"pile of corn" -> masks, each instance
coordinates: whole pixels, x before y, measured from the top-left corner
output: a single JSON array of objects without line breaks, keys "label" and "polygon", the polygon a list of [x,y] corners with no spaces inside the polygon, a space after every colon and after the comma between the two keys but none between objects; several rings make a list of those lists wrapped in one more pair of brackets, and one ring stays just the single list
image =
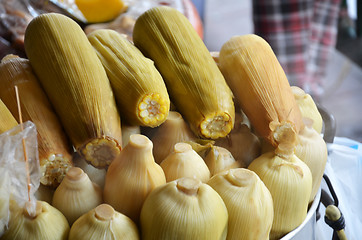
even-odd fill
[{"label": "pile of corn", "polygon": [[319,188],[327,157],[326,145],[320,135],[322,125],[320,115],[309,95],[295,87],[291,88],[281,67],[269,45],[261,38],[255,35],[235,36],[225,43],[217,56],[212,56],[187,19],[173,8],[157,7],[145,12],[136,21],[132,43],[114,30],[98,30],[88,35],[71,19],[62,15],[53,13],[37,16],[27,27],[25,38],[26,60],[12,55],[3,59],[0,66],[0,111],[0,131],[4,132],[19,123],[14,88],[19,87],[24,121],[29,120],[35,123],[38,131],[39,153],[42,176],[35,213],[28,206],[11,205],[8,227],[0,232],[0,239],[216,239],[278,239],[294,229],[302,223]]}]

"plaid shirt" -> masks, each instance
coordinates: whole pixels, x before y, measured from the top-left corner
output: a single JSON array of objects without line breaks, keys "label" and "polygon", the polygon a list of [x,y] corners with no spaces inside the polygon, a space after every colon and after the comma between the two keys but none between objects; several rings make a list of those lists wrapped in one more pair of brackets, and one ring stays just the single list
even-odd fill
[{"label": "plaid shirt", "polygon": [[341,0],[253,0],[253,15],[255,34],[261,36],[270,44],[285,72],[291,85],[295,85],[300,87],[311,94],[317,96],[323,93],[323,85],[329,56],[336,44],[337,28],[340,4]]}]

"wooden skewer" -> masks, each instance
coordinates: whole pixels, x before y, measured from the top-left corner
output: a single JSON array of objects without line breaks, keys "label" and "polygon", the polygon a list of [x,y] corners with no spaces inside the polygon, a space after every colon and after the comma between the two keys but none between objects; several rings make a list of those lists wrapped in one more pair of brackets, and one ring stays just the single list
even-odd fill
[{"label": "wooden skewer", "polygon": [[[26,145],[24,137],[22,137],[22,141],[24,156],[26,169],[27,179],[28,200],[30,203],[31,199],[30,195],[31,185],[29,169],[29,165],[28,158],[26,150]],[[15,89],[17,104],[19,116],[19,119],[21,131],[25,130],[23,128],[22,114],[19,95],[18,88],[19,87],[15,86]]]}]

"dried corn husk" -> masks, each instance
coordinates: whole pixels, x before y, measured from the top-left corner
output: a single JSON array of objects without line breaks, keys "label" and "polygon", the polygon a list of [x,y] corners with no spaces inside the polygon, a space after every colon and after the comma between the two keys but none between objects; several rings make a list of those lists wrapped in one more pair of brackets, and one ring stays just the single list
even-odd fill
[{"label": "dried corn husk", "polygon": [[89,42],[85,34],[76,22],[65,16],[54,12],[40,15],[32,20],[27,27],[25,37],[25,47],[26,53],[34,70],[62,123],[68,136],[78,152],[89,162],[93,165],[100,168],[105,167],[119,154],[122,139],[120,119],[111,87],[105,71],[93,48]]},{"label": "dried corn husk", "polygon": [[16,98],[15,85],[19,90],[19,96],[23,122],[28,121],[32,121],[36,126],[38,137],[37,136],[38,143],[39,159],[42,175],[40,182],[44,185],[55,187],[59,185],[68,170],[73,165],[71,156],[72,150],[70,144],[62,126],[41,86],[36,78],[30,65],[29,60],[12,55],[8,55],[1,61],[0,68],[0,82],[2,87],[0,89],[0,97],[9,109],[14,117],[20,122],[18,110],[18,104]]},{"label": "dried corn husk", "polygon": [[153,154],[156,162],[159,164],[170,154],[173,153],[174,145],[180,142],[185,142],[195,140],[196,138],[183,118],[181,114],[175,111],[170,111],[167,117],[165,122],[156,130],[151,139],[153,143]]},{"label": "dried corn husk", "polygon": [[300,159],[308,166],[311,171],[312,175],[312,192],[309,200],[310,204],[314,199],[320,187],[321,182],[325,169],[327,161],[328,155],[327,146],[321,135],[312,127],[312,121],[306,123],[304,129],[301,130],[299,134],[298,143],[295,150],[295,155]]},{"label": "dried corn husk", "polygon": [[11,208],[11,217],[9,223],[9,228],[2,237],[0,237],[1,240],[9,239],[16,240],[25,240],[23,239],[32,240],[47,239],[62,240],[66,240],[68,237],[69,229],[69,225],[66,219],[61,212],[47,203],[40,201],[36,201],[36,213],[32,214],[29,209],[33,208],[27,204],[23,207],[13,205]]},{"label": "dried corn husk", "polygon": [[226,148],[215,146],[211,146],[211,148],[204,159],[205,162],[210,171],[211,175],[212,176],[218,173],[229,169],[241,167],[241,162],[236,161],[232,155]]},{"label": "dried corn husk", "polygon": [[167,156],[160,164],[165,174],[166,178],[166,183],[183,177],[195,178],[200,180],[205,183],[210,179],[210,171],[208,167],[205,163],[203,159],[193,150],[190,144],[186,143],[178,143],[174,145],[174,149],[172,153]]},{"label": "dried corn husk", "polygon": [[207,182],[222,198],[228,210],[229,217],[228,226],[228,232],[227,239],[241,239],[245,240],[252,239],[261,239],[268,240],[273,221],[273,202],[271,194],[267,188],[257,175],[252,171],[242,168],[236,168],[225,171],[214,176]]},{"label": "dried corn husk", "polygon": [[278,239],[299,226],[304,220],[307,214],[309,200],[312,188],[312,176],[308,166],[297,157],[295,157],[293,144],[282,143],[278,145],[278,148],[274,151],[263,154],[252,162],[248,168],[256,173],[264,183],[271,193],[273,200],[274,216],[273,223],[270,235],[270,240]]},{"label": "dried corn husk", "polygon": [[130,137],[128,145],[122,150],[120,154],[112,163],[109,167],[106,176],[104,191],[104,200],[118,211],[129,217],[136,223],[138,223],[140,213],[144,201],[150,192],[156,187],[166,183],[165,175],[162,169],[154,160],[152,153],[152,142],[145,136],[139,134],[135,134]]},{"label": "dried corn husk", "polygon": [[251,34],[241,36],[234,36],[223,45],[220,52],[219,61],[219,66],[227,82],[235,95],[235,99],[249,119],[251,124],[258,134],[265,138],[275,146],[282,142],[290,142],[290,135],[297,134],[303,125],[301,113],[292,93],[288,80],[272,49],[266,41],[257,35]]},{"label": "dried corn husk", "polygon": [[260,156],[261,152],[261,146],[259,138],[255,134],[251,132],[250,128],[245,124],[244,125],[244,120],[240,114],[236,114],[235,121],[235,125],[233,129],[226,137],[217,139],[214,145],[222,147],[230,151],[236,161],[240,162],[240,167],[247,167],[251,162],[251,161]]},{"label": "dried corn husk", "polygon": [[323,124],[323,120],[321,115],[318,110],[316,104],[313,99],[310,95],[306,93],[300,88],[296,86],[292,86],[291,88],[294,96],[301,112],[303,118],[309,118],[313,120],[313,128],[319,133],[323,132],[322,131]]},{"label": "dried corn husk", "polygon": [[168,183],[155,189],[147,198],[143,206],[141,214],[141,225],[142,239],[163,240],[169,239],[178,240],[184,239],[195,240],[226,239],[228,215],[225,205],[220,196],[208,185],[203,183],[199,180],[192,178],[182,178]]},{"label": "dried corn husk", "polygon": [[170,101],[165,84],[160,74],[151,60],[145,57],[132,43],[119,33],[113,30],[107,29],[103,29],[95,31],[88,35],[88,39],[96,51],[107,73],[113,89],[122,120],[131,125],[137,125],[153,127],[158,126],[165,121],[169,111]]},{"label": "dried corn husk", "polygon": [[69,236],[68,240],[78,240],[101,239],[114,239],[131,240],[135,240],[139,239],[138,229],[134,222],[126,216],[114,210],[110,205],[106,204],[102,204],[83,215],[75,221],[70,230]]},{"label": "dried corn husk", "polygon": [[172,101],[178,110],[189,124],[192,130],[197,136],[215,139],[226,136],[233,129],[235,111],[231,92],[217,66],[203,42],[186,17],[175,9],[163,6],[153,8],[142,14],[136,21],[133,33],[133,39],[135,44],[143,53],[147,57],[151,58],[160,72],[164,79]]},{"label": "dried corn husk", "polygon": [[77,167],[72,167],[67,173],[65,177],[61,183],[55,191],[53,196],[52,205],[62,212],[67,219],[70,225],[75,221],[81,216],[87,212],[94,208],[103,202],[102,197],[102,192],[101,188],[97,185],[91,182],[88,176],[82,169]]}]

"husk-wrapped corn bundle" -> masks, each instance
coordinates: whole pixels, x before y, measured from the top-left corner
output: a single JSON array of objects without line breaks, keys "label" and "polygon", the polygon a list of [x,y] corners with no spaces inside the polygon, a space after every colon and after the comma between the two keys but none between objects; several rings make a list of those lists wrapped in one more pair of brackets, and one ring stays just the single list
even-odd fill
[{"label": "husk-wrapped corn bundle", "polygon": [[140,214],[143,203],[150,192],[157,187],[166,183],[165,175],[162,169],[154,160],[152,153],[152,143],[146,136],[139,134],[135,134],[130,136],[129,142],[121,152],[119,156],[114,160],[107,170],[103,195],[105,202],[121,213],[129,217],[137,224],[138,224]]},{"label": "husk-wrapped corn bundle", "polygon": [[57,188],[54,193],[52,201],[52,205],[62,212],[67,219],[70,225],[71,225],[81,216],[99,205],[103,202],[102,195],[102,191],[100,187],[92,182],[91,181],[86,173],[82,169],[77,167],[72,167],[67,173],[65,177],[61,183]]},{"label": "husk-wrapped corn bundle", "polygon": [[124,215],[114,210],[110,205],[106,204],[101,204],[95,208],[80,217],[72,226],[70,230],[69,236],[69,240],[109,239],[115,240],[119,239],[126,240],[138,240],[139,236],[137,227],[131,219]]},{"label": "husk-wrapped corn bundle", "polygon": [[18,110],[18,104],[16,98],[15,85],[19,90],[19,96],[23,122],[27,121],[31,121],[36,125],[38,136],[37,138],[38,142],[39,160],[42,172],[41,181],[42,184],[55,187],[59,185],[68,170],[73,165],[72,160],[72,153],[71,146],[61,124],[40,84],[36,78],[30,65],[29,60],[12,55],[8,55],[1,61],[0,68],[0,97],[9,109],[14,117],[20,122]]},{"label": "husk-wrapped corn bundle", "polygon": [[60,118],[68,136],[78,152],[89,162],[96,167],[106,167],[119,154],[122,139],[120,119],[111,87],[105,71],[100,61],[85,34],[76,22],[65,16],[54,12],[40,15],[32,20],[27,27],[25,35],[25,50],[32,66],[46,93]]},{"label": "husk-wrapped corn bundle", "polygon": [[149,240],[167,240],[171,239],[176,240],[217,240],[226,239],[227,231],[228,214],[224,202],[214,189],[198,180],[193,178],[182,178],[168,183],[153,190],[147,198],[142,208],[141,217],[141,225],[142,239]]},{"label": "husk-wrapped corn bundle", "polygon": [[311,172],[307,165],[294,154],[294,145],[292,144],[282,143],[284,144],[279,144],[277,149],[263,154],[252,162],[248,168],[256,173],[264,183],[271,193],[273,200],[274,215],[272,228],[270,235],[270,240],[278,239],[298,227],[304,220],[307,214],[309,200],[312,189],[312,177]]},{"label": "husk-wrapped corn bundle", "polygon": [[170,101],[165,84],[160,74],[151,60],[147,58],[128,40],[119,33],[113,30],[107,29],[103,29],[95,31],[88,35],[88,39],[96,51],[106,71],[112,87],[122,119],[131,125],[137,125],[155,127],[159,125],[165,121],[169,111]]},{"label": "husk-wrapped corn bundle", "polygon": [[152,59],[163,77],[170,95],[172,101],[178,110],[189,124],[195,134],[204,138],[210,138],[215,139],[226,136],[231,130],[233,126],[235,112],[232,98],[232,94],[217,66],[206,47],[186,17],[175,9],[163,6],[150,9],[141,15],[136,21],[133,33],[133,39],[135,44],[143,53],[147,57]]},{"label": "husk-wrapped corn bundle", "polygon": [[243,168],[236,168],[217,174],[210,179],[207,184],[211,186],[222,198],[228,210],[229,217],[228,226],[228,231],[227,240],[235,239],[236,240],[241,239],[245,240],[260,239],[269,240],[269,235],[273,221],[273,202],[272,197],[268,189],[260,179],[257,174],[250,170]]},{"label": "husk-wrapped corn bundle", "polygon": [[47,203],[42,201],[36,201],[36,212],[32,213],[30,205],[27,204],[23,207],[18,207],[16,203],[12,204],[9,225],[9,227],[2,237],[0,237],[1,240],[23,240],[25,239],[30,240],[49,239],[60,240],[64,240],[68,239],[68,235],[70,227],[66,219],[61,212]]},{"label": "husk-wrapped corn bundle", "polygon": [[288,80],[270,45],[259,36],[252,34],[241,36],[235,36],[230,39],[222,46],[219,57],[219,66],[226,80],[234,94],[237,102],[250,121],[251,124],[258,134],[275,146],[282,142],[288,142],[299,132],[303,125],[301,113],[292,93]]}]

